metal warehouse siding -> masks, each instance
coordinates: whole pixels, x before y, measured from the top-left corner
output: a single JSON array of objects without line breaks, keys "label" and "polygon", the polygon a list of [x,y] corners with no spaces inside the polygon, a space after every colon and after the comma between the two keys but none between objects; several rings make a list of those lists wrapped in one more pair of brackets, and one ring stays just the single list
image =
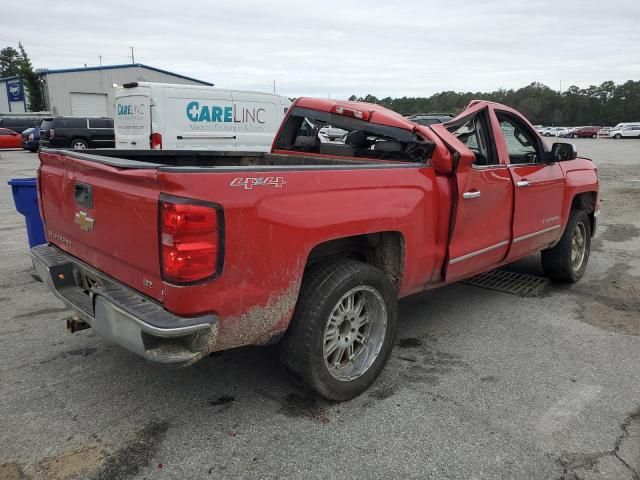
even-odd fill
[{"label": "metal warehouse siding", "polygon": [[90,70],[80,70],[65,72],[47,73],[46,71],[42,72],[42,77],[45,81],[47,96],[47,110],[51,111],[53,115],[72,116],[71,103],[71,93],[78,93],[107,94],[107,107],[112,118],[115,101],[115,92],[114,83],[118,85],[136,81],[146,81],[172,83],[190,85],[204,85],[202,83],[166,73],[160,72],[140,66],[122,68],[109,68]]}]

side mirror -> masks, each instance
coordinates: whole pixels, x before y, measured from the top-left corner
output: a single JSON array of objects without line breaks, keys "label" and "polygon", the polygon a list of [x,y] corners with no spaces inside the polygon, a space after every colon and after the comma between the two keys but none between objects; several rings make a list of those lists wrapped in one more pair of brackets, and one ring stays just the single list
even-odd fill
[{"label": "side mirror", "polygon": [[562,143],[558,142],[553,144],[549,156],[549,161],[553,162],[562,161],[572,160],[577,158],[577,151],[574,144],[566,143]]}]

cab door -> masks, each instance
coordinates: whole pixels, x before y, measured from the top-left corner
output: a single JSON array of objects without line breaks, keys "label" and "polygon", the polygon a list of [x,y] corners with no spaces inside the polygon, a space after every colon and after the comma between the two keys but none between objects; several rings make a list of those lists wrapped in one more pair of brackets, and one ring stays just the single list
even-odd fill
[{"label": "cab door", "polygon": [[448,141],[452,147],[460,153],[455,179],[457,187],[455,209],[448,253],[445,265],[445,282],[451,282],[490,269],[492,265],[498,264],[506,257],[511,241],[511,224],[513,212],[513,184],[507,165],[497,156],[489,127],[489,119],[486,107],[453,125],[447,124],[447,128],[454,137]]},{"label": "cab door", "polygon": [[557,162],[547,162],[545,158],[545,149],[541,139],[522,117],[511,111],[495,109],[493,119],[497,128],[493,130],[497,132],[496,145],[501,162],[508,163],[515,190],[515,197],[513,223],[513,244],[509,252],[507,260],[513,260],[548,247],[562,234],[561,223],[561,213],[564,197],[564,176],[562,170]]}]

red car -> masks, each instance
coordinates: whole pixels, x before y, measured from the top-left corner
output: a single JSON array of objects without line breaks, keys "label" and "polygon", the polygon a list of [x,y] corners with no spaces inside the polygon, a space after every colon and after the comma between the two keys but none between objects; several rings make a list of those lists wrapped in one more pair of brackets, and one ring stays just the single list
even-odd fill
[{"label": "red car", "polygon": [[[518,111],[492,102],[474,101],[458,116],[443,124],[422,126],[378,105],[300,97],[290,106],[269,153],[142,150],[40,150],[39,195],[48,244],[32,248],[32,258],[40,277],[73,312],[67,324],[70,331],[88,328],[150,361],[188,365],[215,351],[278,342],[283,368],[295,381],[331,400],[346,400],[363,392],[378,377],[392,350],[398,324],[398,298],[446,285],[482,273],[541,251],[543,271],[556,281],[577,282],[585,272],[599,208],[597,167],[590,160],[578,157],[571,143],[557,143],[549,148],[533,127]],[[348,132],[338,141],[325,142],[319,134],[327,126]]]},{"label": "red car", "polygon": [[588,127],[582,127],[576,130],[571,134],[572,138],[598,138],[598,133],[602,127],[586,126]]},{"label": "red car", "polygon": [[20,134],[12,130],[4,128],[0,128],[0,149],[5,149],[22,148],[22,140]]}]

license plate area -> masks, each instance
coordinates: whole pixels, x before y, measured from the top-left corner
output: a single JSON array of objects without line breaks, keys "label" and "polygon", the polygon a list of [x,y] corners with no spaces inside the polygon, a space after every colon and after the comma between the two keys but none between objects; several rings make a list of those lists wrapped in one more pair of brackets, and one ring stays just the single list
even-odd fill
[{"label": "license plate area", "polygon": [[91,272],[89,272],[76,266],[73,271],[75,284],[83,290],[84,290],[87,295],[92,291],[104,285],[104,281]]}]

